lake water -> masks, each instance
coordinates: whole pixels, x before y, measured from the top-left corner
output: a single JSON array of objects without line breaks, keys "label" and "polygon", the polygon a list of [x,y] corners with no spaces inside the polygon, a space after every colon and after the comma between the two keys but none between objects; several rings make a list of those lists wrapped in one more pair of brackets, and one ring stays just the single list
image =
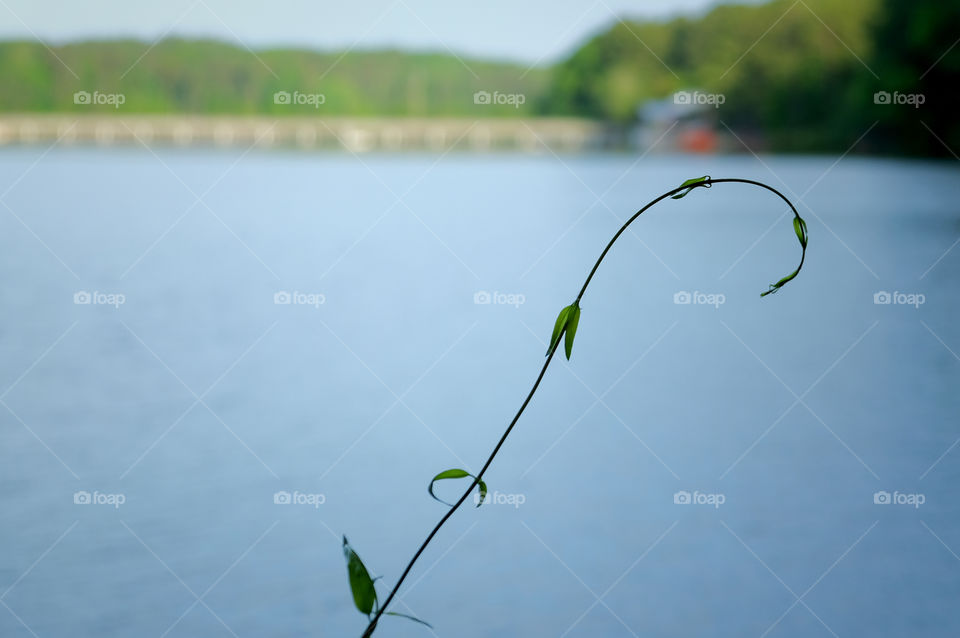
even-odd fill
[{"label": "lake water", "polygon": [[[811,238],[802,274],[773,297],[758,294],[795,268],[800,252],[785,205],[767,191],[730,183],[662,203],[640,218],[609,254],[587,292],[572,360],[556,358],[521,422],[486,476],[493,503],[459,511],[416,565],[394,608],[432,621],[437,636],[943,636],[960,634],[960,444],[960,300],[960,176],[955,163],[824,157],[684,157],[469,155],[318,155],[278,152],[20,148],[0,151],[0,548],[0,636],[155,636],[359,636],[365,623],[350,599],[340,537],[346,534],[386,592],[445,507],[427,495],[429,477],[450,467],[477,471],[539,372],[552,325],[621,221],[651,198],[696,175],[764,180],[795,198]],[[431,636],[425,627],[391,617],[377,635]],[[437,491],[451,499],[463,486],[452,481]]]}]

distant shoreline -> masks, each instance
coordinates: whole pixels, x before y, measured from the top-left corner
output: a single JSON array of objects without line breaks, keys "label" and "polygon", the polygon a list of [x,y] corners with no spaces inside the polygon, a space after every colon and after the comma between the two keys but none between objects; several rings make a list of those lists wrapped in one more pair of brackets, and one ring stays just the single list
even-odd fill
[{"label": "distant shoreline", "polygon": [[609,147],[617,136],[607,124],[587,119],[558,117],[474,119],[470,118],[378,117],[276,117],[254,116],[166,115],[0,113],[0,147],[37,144],[117,146],[133,145],[187,147],[203,146],[224,147],[288,147],[308,149],[338,149],[350,152],[426,150],[438,151],[459,150],[575,151]]}]

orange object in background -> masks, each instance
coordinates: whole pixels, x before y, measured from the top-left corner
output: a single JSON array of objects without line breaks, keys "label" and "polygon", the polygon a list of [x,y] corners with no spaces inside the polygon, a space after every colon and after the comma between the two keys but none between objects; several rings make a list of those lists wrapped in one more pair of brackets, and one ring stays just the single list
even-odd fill
[{"label": "orange object in background", "polygon": [[717,135],[712,129],[705,127],[697,127],[681,131],[678,135],[677,144],[680,150],[687,152],[700,153],[712,153],[716,151],[717,145]]}]

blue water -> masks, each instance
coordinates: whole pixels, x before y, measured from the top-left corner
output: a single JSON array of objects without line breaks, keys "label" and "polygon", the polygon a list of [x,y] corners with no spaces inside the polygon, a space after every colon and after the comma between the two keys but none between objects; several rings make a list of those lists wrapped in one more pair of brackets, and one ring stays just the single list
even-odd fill
[{"label": "blue water", "polygon": [[[445,507],[427,496],[429,477],[451,466],[477,471],[537,375],[556,313],[570,301],[618,223],[650,198],[694,175],[738,176],[764,180],[798,200],[811,242],[804,272],[775,296],[757,294],[795,268],[800,253],[785,206],[771,193],[728,183],[662,204],[640,219],[610,253],[587,292],[572,361],[556,358],[529,409],[486,477],[495,503],[458,512],[413,570],[395,608],[430,620],[437,636],[943,636],[960,634],[960,510],[955,492],[960,481],[960,306],[956,285],[960,262],[960,181],[956,164],[854,158],[812,158],[459,155],[349,155],[37,148],[0,151],[0,636],[196,636],[359,636],[364,620],[352,606],[340,544],[345,533],[386,591]],[[381,624],[383,636],[431,636],[422,626],[391,618]],[[274,494],[286,491],[302,503],[274,504]],[[874,304],[882,290],[904,303]],[[439,493],[453,498],[461,485],[440,485]],[[675,504],[683,490],[701,504]]]}]

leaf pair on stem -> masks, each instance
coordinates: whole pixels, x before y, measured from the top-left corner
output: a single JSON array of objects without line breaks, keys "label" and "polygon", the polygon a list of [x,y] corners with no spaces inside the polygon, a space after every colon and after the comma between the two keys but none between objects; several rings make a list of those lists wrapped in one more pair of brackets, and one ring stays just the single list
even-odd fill
[{"label": "leaf pair on stem", "polygon": [[562,309],[556,321],[547,354],[548,357],[558,345],[561,336],[565,337],[564,342],[565,354],[568,361],[571,355],[574,340],[578,326],[581,312],[578,300],[574,303]]}]

